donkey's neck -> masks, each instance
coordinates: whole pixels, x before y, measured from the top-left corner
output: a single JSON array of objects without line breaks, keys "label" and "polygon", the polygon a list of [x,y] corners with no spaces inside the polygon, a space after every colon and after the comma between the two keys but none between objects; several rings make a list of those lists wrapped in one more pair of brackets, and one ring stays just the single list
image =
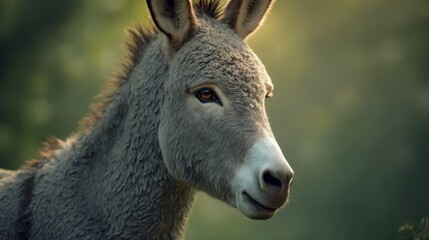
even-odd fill
[{"label": "donkey's neck", "polygon": [[140,61],[130,74],[127,82],[119,89],[112,102],[106,109],[102,118],[94,125],[89,133],[82,135],[76,147],[82,155],[75,160],[89,159],[82,166],[80,185],[86,191],[90,209],[94,209],[94,217],[106,227],[102,230],[107,238],[146,239],[175,239],[181,237],[195,194],[193,190],[183,183],[175,180],[169,175],[163,161],[158,141],[158,131],[160,107],[163,100],[163,82],[168,73],[168,67],[160,50],[161,46],[160,41],[155,39],[145,48]]}]

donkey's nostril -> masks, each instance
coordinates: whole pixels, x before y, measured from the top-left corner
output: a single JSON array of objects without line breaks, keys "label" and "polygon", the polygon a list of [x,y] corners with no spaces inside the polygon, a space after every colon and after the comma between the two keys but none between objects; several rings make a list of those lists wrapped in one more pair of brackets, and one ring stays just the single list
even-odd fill
[{"label": "donkey's nostril", "polygon": [[280,189],[282,188],[282,184],[280,180],[273,176],[270,171],[265,171],[263,175],[263,181],[268,185],[272,187],[278,188]]}]

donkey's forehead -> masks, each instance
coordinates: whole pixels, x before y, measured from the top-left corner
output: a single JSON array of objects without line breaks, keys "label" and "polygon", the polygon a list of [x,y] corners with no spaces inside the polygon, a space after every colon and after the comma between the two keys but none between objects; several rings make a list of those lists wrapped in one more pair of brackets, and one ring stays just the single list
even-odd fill
[{"label": "donkey's forehead", "polygon": [[179,50],[177,59],[178,67],[183,67],[180,71],[188,71],[188,77],[183,80],[192,85],[207,82],[211,82],[232,90],[247,88],[246,92],[250,92],[272,90],[272,84],[264,66],[259,59],[247,45],[230,29],[226,25],[210,20],[206,22],[202,22],[199,31]]}]

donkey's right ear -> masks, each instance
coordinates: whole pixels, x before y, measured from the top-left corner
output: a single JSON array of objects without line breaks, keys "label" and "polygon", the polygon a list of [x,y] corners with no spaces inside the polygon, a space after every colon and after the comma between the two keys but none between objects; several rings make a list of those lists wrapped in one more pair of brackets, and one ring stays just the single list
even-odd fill
[{"label": "donkey's right ear", "polygon": [[174,48],[178,47],[184,42],[195,25],[195,17],[190,0],[147,0],[147,4],[152,18],[157,28],[163,33],[164,33]]},{"label": "donkey's right ear", "polygon": [[226,8],[223,19],[222,21],[226,23],[243,39],[256,30],[262,23],[268,11],[274,0],[230,0]]}]

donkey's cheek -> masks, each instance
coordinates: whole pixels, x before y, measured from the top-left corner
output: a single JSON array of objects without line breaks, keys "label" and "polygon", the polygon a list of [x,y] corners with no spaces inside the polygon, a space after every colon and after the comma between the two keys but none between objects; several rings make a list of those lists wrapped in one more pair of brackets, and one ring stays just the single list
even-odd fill
[{"label": "donkey's cheek", "polygon": [[180,127],[175,125],[176,121],[171,122],[161,123],[158,132],[158,136],[163,162],[168,172],[174,179],[185,182],[195,189],[196,181],[195,173],[199,167],[193,162],[193,158],[197,155],[195,148],[189,147],[193,144],[188,141],[184,141],[183,139],[190,139],[187,135],[186,127],[180,126]]},{"label": "donkey's cheek", "polygon": [[161,123],[161,124],[158,131],[158,138],[163,162],[169,173],[171,175],[176,179],[178,174],[177,174],[174,168],[174,157],[176,157],[172,154],[176,149],[176,145],[172,145],[171,142],[174,141],[174,137],[170,136],[169,135],[168,125],[165,125]]}]

